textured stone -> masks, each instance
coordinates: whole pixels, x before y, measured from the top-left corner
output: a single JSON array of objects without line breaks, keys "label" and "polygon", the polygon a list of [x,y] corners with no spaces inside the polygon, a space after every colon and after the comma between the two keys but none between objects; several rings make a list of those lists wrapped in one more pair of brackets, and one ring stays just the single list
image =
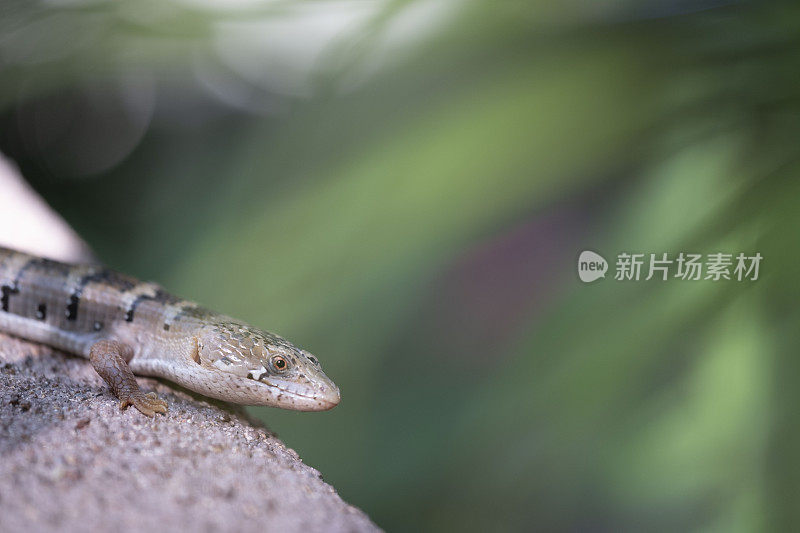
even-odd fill
[{"label": "textured stone", "polygon": [[361,531],[378,529],[363,512],[343,501],[314,468],[304,465],[296,453],[235,406],[205,400],[155,380],[139,378],[145,392],[154,390],[170,404],[168,413],[150,420],[131,408],[120,413],[117,401],[86,360],[0,334],[0,531]]}]

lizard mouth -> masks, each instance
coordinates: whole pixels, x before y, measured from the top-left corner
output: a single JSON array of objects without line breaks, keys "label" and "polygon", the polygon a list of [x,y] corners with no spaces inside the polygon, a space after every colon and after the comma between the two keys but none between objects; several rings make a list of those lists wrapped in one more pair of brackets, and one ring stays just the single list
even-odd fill
[{"label": "lizard mouth", "polygon": [[[303,410],[314,411],[328,410],[331,409],[340,403],[340,392],[338,388],[331,383],[321,384],[323,383],[316,384],[316,389],[309,387],[302,387],[302,390],[298,390],[298,387],[292,387],[293,383],[282,383],[261,378],[259,381],[289,396],[294,400],[300,399]],[[295,400],[290,403],[297,409],[298,404]],[[281,403],[281,394],[278,394],[278,402]]]}]

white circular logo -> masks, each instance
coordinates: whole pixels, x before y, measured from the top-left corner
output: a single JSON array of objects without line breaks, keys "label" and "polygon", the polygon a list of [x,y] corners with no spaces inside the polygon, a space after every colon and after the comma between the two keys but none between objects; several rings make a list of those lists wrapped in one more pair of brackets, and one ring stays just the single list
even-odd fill
[{"label": "white circular logo", "polygon": [[581,281],[588,283],[604,277],[608,269],[608,263],[603,257],[596,253],[588,250],[581,252],[578,261],[578,274]]}]

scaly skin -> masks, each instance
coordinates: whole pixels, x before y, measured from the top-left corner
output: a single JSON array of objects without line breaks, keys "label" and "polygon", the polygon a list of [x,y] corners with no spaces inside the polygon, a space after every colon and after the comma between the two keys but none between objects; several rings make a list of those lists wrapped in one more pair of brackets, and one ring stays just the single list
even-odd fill
[{"label": "scaly skin", "polygon": [[88,358],[121,402],[121,408],[132,405],[147,416],[166,411],[166,403],[152,394],[143,394],[135,380],[134,374],[162,377],[204,395],[226,401],[251,405],[265,405],[304,411],[326,410],[338,405],[340,398],[339,389],[324,373],[315,357],[278,336],[255,328],[235,319],[209,311],[194,303],[172,296],[155,284],[142,282],[99,266],[89,265],[70,265],[0,248],[0,331],[49,345]]}]

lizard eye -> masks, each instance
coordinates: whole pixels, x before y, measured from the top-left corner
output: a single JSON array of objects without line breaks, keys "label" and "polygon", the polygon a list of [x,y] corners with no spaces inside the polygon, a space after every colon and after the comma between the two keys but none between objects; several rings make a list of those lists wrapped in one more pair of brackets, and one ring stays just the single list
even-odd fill
[{"label": "lizard eye", "polygon": [[277,355],[272,357],[271,362],[271,366],[278,372],[283,372],[288,369],[289,363],[281,356]]}]

